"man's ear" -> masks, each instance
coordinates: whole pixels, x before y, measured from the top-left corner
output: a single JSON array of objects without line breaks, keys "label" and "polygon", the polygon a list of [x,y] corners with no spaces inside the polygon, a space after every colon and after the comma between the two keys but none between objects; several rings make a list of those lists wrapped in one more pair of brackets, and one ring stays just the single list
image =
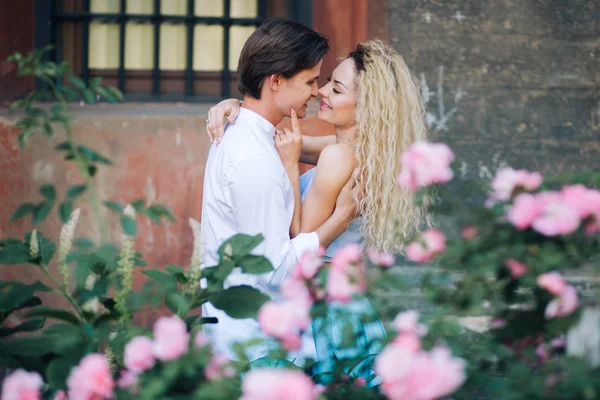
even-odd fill
[{"label": "man's ear", "polygon": [[280,75],[278,74],[274,74],[270,76],[269,75],[268,81],[269,87],[270,87],[272,91],[278,91],[283,87],[285,79]]}]

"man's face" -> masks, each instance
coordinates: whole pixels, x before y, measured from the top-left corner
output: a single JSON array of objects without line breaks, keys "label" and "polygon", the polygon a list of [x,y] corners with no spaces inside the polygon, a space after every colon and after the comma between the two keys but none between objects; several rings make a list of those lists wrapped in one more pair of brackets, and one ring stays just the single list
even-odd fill
[{"label": "man's face", "polygon": [[283,79],[279,90],[276,95],[275,99],[278,107],[284,116],[289,117],[291,108],[294,108],[299,118],[303,118],[306,116],[307,102],[313,97],[318,96],[318,89],[317,80],[320,74],[322,60],[316,66],[311,69],[304,70],[289,79]]}]

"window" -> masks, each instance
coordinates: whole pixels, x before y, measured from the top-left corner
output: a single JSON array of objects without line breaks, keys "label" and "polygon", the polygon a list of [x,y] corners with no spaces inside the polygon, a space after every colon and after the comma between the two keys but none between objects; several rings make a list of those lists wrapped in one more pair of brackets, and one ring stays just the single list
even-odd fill
[{"label": "window", "polygon": [[[190,101],[214,100],[238,94],[236,88],[236,70],[239,54],[246,39],[264,19],[273,16],[290,17],[306,24],[306,10],[299,12],[308,2],[299,0],[37,0],[37,26],[43,26],[43,19],[49,19],[48,36],[37,34],[37,41],[44,40],[55,44],[54,61],[68,61],[76,73],[86,79],[96,76],[102,77],[105,83],[120,88],[129,101],[143,100]],[[39,48],[46,43],[35,43]]]}]

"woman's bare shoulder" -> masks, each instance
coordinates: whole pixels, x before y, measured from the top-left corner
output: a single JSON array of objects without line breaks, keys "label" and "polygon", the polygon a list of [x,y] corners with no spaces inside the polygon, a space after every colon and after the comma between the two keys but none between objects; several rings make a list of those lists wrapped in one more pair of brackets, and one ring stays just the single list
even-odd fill
[{"label": "woman's bare shoulder", "polygon": [[322,178],[329,183],[341,182],[345,183],[351,175],[356,164],[356,160],[354,148],[350,145],[346,144],[339,144],[337,143],[326,146],[322,151],[317,164],[316,175]]}]

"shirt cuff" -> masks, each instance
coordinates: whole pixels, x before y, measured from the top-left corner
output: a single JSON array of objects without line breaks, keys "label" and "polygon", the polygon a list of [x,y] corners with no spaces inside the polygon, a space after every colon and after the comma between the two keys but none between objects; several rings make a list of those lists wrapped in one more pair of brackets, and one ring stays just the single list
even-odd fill
[{"label": "shirt cuff", "polygon": [[291,240],[297,259],[298,259],[307,251],[318,251],[320,245],[319,238],[316,232],[309,233],[301,233]]}]

